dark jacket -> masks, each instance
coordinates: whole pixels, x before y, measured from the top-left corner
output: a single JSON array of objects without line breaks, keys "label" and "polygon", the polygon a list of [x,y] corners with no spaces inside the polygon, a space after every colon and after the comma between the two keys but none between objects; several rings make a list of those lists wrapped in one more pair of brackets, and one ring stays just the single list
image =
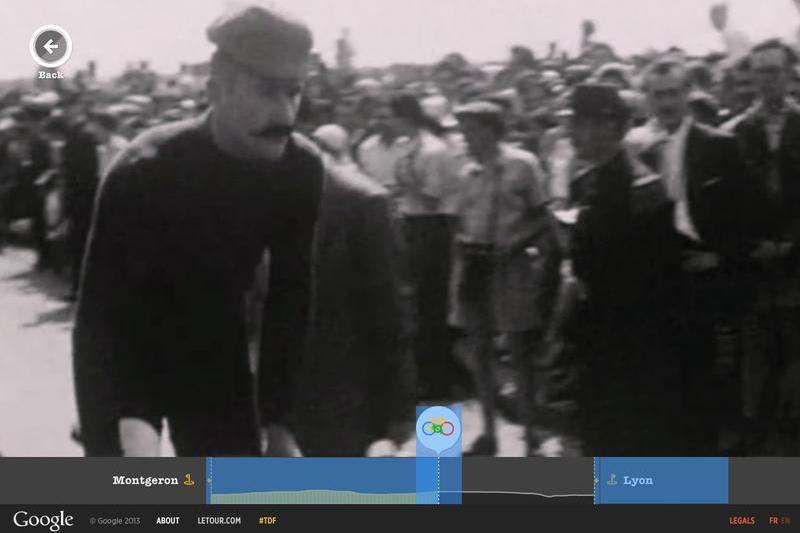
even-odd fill
[{"label": "dark jacket", "polygon": [[[752,245],[753,217],[756,212],[757,186],[751,178],[735,138],[731,135],[692,121],[687,135],[683,157],[683,167],[690,217],[702,243],[691,243],[692,248],[715,252],[727,262],[739,262]],[[629,132],[628,141],[638,152],[641,160],[653,169],[661,167],[661,141],[664,133],[652,122]]]},{"label": "dark jacket", "polygon": [[660,180],[642,186],[634,185],[638,177],[623,151],[611,160],[593,169],[573,182],[571,197],[582,207],[572,235],[571,254],[575,273],[585,286],[586,301],[577,323],[578,364],[582,377],[578,395],[583,419],[580,425],[587,453],[595,455],[673,454],[680,448],[674,429],[680,400],[679,389],[680,362],[673,348],[675,332],[669,311],[674,307],[675,289],[679,266],[678,242],[672,229],[672,203],[668,201]]},{"label": "dark jacket", "polygon": [[[780,240],[789,239],[796,243],[800,243],[800,109],[795,105],[789,105],[786,115],[778,150],[774,154],[770,149],[765,120],[755,107],[733,121],[729,126],[739,142],[747,168],[760,188],[761,202],[757,220],[760,237]],[[779,178],[779,192],[771,203],[766,198],[768,194],[767,190],[773,170],[777,170]]]},{"label": "dark jacket", "polygon": [[[689,128],[684,146],[683,167],[689,214],[694,228],[700,239],[700,243],[673,230],[680,247],[678,253],[702,251],[715,253],[720,261],[718,266],[702,272],[684,272],[681,289],[682,299],[675,309],[677,319],[704,323],[727,316],[734,320],[749,306],[752,299],[752,270],[748,256],[755,244],[758,227],[756,220],[762,196],[745,163],[735,137],[719,130],[693,122]],[[661,154],[658,140],[662,135],[650,124],[632,131],[629,137],[648,139],[642,144],[650,144],[639,156],[642,160],[653,168],[659,168]]]},{"label": "dark jacket", "polygon": [[597,320],[621,325],[629,321],[657,322],[663,309],[670,300],[678,262],[677,241],[672,230],[672,205],[661,190],[661,182],[656,182],[639,191],[633,185],[637,177],[627,157],[621,150],[614,158],[579,177],[572,185],[571,198],[581,206],[581,211],[572,236],[571,253],[575,274],[585,284],[591,311]]},{"label": "dark jacket", "polygon": [[319,456],[362,456],[371,441],[385,437],[389,423],[413,419],[413,376],[410,361],[399,348],[400,323],[397,278],[397,230],[394,226],[388,192],[356,171],[333,165],[328,171],[324,188],[315,243],[314,272],[314,294],[308,342],[308,356],[298,378],[296,407],[299,443],[305,454]]},{"label": "dark jacket", "polygon": [[119,157],[101,187],[91,228],[74,333],[74,369],[79,417],[87,455],[119,454],[117,422],[120,417],[136,417],[157,423],[166,414],[251,411],[255,398],[248,364],[243,297],[266,247],[271,251],[270,287],[264,311],[261,365],[258,378],[262,423],[291,422],[294,367],[300,362],[310,300],[312,241],[323,177],[322,163],[311,143],[295,135],[282,161],[269,165],[238,160],[221,152],[212,141],[206,116],[146,131]]},{"label": "dark jacket", "polygon": [[63,171],[66,182],[66,191],[67,211],[73,225],[79,226],[78,231],[90,223],[93,204],[100,178],[99,173],[97,147],[97,143],[93,136],[81,126],[77,126],[71,131],[63,150]]},{"label": "dark jacket", "polygon": [[[36,184],[39,177],[51,167],[50,146],[43,138],[30,134],[27,140],[22,141],[29,144],[29,160],[23,161],[6,153],[0,159],[0,217],[9,220],[41,216],[42,202]],[[8,144],[1,148],[7,152]]]},{"label": "dark jacket", "polygon": [[716,129],[694,123],[690,129],[686,145],[685,164],[689,210],[692,221],[705,246],[723,256],[727,261],[740,262],[742,258],[752,247],[756,208],[761,194],[751,177],[735,138]]}]

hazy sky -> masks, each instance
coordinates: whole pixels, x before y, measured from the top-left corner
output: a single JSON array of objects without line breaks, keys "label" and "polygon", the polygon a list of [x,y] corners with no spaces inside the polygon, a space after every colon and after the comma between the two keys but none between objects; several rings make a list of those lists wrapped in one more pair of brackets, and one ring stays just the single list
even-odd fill
[{"label": "hazy sky", "polygon": [[[283,0],[277,2],[304,18],[314,31],[316,46],[327,60],[334,58],[334,44],[342,27],[349,27],[357,52],[356,65],[382,65],[394,62],[430,62],[453,50],[462,51],[470,60],[504,59],[511,44],[529,45],[539,54],[543,54],[551,40],[572,51],[578,45],[580,20],[590,18],[597,22],[597,39],[610,43],[623,53],[639,52],[650,46],[662,48],[675,43],[695,53],[722,48],[708,20],[708,8],[715,0]],[[74,45],[72,58],[63,68],[67,73],[95,58],[102,78],[119,73],[128,61],[146,59],[160,72],[174,72],[181,61],[196,62],[208,59],[212,49],[203,31],[230,0],[0,0],[0,78],[28,76],[37,69],[27,49],[32,31],[43,24],[58,24],[70,32]],[[731,25],[746,31],[754,39],[790,35],[800,23],[800,16],[790,0],[727,0],[731,10]]]}]

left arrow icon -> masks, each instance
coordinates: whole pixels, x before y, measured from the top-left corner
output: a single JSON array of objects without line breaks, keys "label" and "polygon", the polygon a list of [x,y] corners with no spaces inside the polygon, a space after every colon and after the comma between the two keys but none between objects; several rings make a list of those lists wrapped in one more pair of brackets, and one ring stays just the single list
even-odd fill
[{"label": "left arrow icon", "polygon": [[49,54],[53,54],[53,51],[58,48],[59,48],[59,45],[54,43],[52,39],[49,39],[46,44],[43,45],[43,48],[45,48]]},{"label": "left arrow icon", "polygon": [[[70,58],[72,51],[72,41],[68,33],[62,27],[55,25],[45,25],[36,29],[31,36],[29,43],[30,52],[32,57],[37,64],[45,68],[57,68],[64,64]],[[5,0],[0,0],[1,3]]]}]

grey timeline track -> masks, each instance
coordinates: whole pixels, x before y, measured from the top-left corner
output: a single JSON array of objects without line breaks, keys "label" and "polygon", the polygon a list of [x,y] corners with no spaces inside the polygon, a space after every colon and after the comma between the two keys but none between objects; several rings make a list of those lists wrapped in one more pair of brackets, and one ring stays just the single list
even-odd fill
[{"label": "grey timeline track", "polygon": [[562,458],[558,459],[538,458],[502,458],[464,457],[462,461],[462,504],[495,504],[499,503],[544,505],[559,504],[593,504],[594,475],[592,458]]}]

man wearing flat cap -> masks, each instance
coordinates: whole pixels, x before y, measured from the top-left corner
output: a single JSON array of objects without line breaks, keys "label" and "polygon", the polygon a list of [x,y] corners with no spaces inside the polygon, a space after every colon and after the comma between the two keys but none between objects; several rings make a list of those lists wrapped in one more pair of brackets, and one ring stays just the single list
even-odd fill
[{"label": "man wearing flat cap", "polygon": [[534,356],[546,319],[548,289],[556,286],[558,267],[556,241],[544,191],[544,174],[535,155],[501,142],[505,128],[502,107],[487,101],[476,101],[456,109],[471,159],[461,171],[461,185],[456,202],[457,228],[451,284],[451,325],[463,329],[483,410],[483,432],[468,453],[475,455],[495,455],[497,451],[495,394],[492,358],[494,336],[506,334],[519,385],[519,409],[525,426],[527,454],[534,455],[541,443],[532,428],[534,404],[533,398]]},{"label": "man wearing flat cap", "polygon": [[[158,433],[165,418],[178,456],[260,455],[259,426],[268,428],[268,454],[298,455],[292,432],[293,373],[302,355],[311,288],[311,249],[324,169],[315,147],[293,131],[313,38],[305,24],[277,11],[260,7],[240,7],[226,13],[208,28],[208,37],[217,47],[212,59],[208,91],[211,108],[201,117],[161,126],[142,133],[116,160],[99,191],[84,269],[74,336],[74,365],[81,429],[87,455],[148,455],[158,453]],[[266,249],[270,252],[269,289],[264,305],[260,362],[254,386],[248,360],[244,297]]]},{"label": "man wearing flat cap", "polygon": [[623,145],[630,114],[614,85],[590,83],[577,86],[572,95],[570,132],[577,156],[582,165],[571,184],[570,199],[578,215],[570,232],[570,254],[574,273],[582,283],[587,298],[575,322],[579,328],[576,340],[581,377],[580,395],[582,439],[586,455],[675,455],[679,449],[674,428],[679,419],[680,407],[678,394],[679,367],[669,343],[674,333],[666,314],[671,307],[672,284],[677,267],[670,222],[670,206],[658,176],[626,154]]}]

